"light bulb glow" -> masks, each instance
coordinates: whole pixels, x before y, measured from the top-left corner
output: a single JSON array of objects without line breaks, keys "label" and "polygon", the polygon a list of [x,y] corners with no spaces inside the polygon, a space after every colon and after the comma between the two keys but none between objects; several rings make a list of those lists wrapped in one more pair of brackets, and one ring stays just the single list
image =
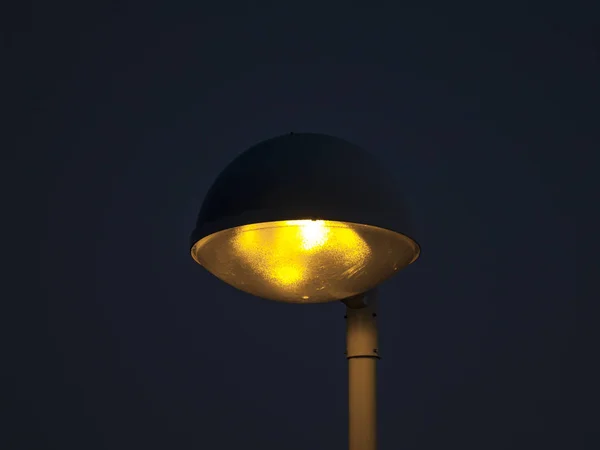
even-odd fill
[{"label": "light bulb glow", "polygon": [[305,250],[309,250],[313,248],[323,246],[327,241],[329,229],[323,220],[298,220],[296,221],[286,221],[287,226],[297,227],[300,234],[302,248]]}]

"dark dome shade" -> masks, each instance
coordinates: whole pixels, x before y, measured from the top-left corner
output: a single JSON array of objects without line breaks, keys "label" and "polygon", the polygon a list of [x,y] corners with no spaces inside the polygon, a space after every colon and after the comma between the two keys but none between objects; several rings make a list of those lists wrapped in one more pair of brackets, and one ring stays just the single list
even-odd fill
[{"label": "dark dome shade", "polygon": [[[364,150],[344,140],[321,134],[289,134],[262,142],[239,155],[220,174],[207,194],[200,211],[196,227],[191,236],[192,257],[209,271],[228,283],[251,294],[282,301],[299,302],[309,298],[316,302],[329,301],[360,293],[361,289],[367,290],[415,260],[420,252],[419,246],[408,236],[412,235],[406,208],[384,169]],[[248,251],[233,248],[241,230],[264,247],[269,246],[272,256],[270,262],[295,260],[294,264],[312,264],[316,261],[327,261],[324,252],[341,252],[351,233],[356,233],[356,245],[377,250],[366,261],[363,257],[362,264],[328,269],[326,277],[339,277],[333,284],[326,280],[318,286],[314,284],[316,272],[311,275],[311,286],[296,283],[293,287],[269,287],[270,279],[264,270],[245,265],[240,254],[244,253],[248,264]],[[332,238],[320,254],[315,246],[311,258],[299,256],[299,251],[290,250],[288,243],[297,238],[300,247],[307,232],[325,233]],[[295,269],[277,266],[289,277]],[[376,263],[388,259],[386,271]],[[287,246],[282,254],[274,245]],[[299,222],[313,220],[309,227]],[[360,283],[356,279],[369,281]]]},{"label": "dark dome shade", "polygon": [[372,156],[360,148],[344,140],[326,135],[305,133],[285,135],[264,141],[239,155],[221,172],[208,192],[202,205],[195,229],[191,236],[190,246],[209,234],[229,228],[254,223],[311,218],[366,224],[385,228],[408,235],[412,234],[408,213],[401,197],[386,172]]}]

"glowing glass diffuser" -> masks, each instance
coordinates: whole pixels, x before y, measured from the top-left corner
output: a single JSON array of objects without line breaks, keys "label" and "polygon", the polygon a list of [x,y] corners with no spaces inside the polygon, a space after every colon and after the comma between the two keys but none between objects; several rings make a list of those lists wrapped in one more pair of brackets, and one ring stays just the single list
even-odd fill
[{"label": "glowing glass diffuser", "polygon": [[193,258],[218,278],[239,289],[260,297],[298,303],[312,303],[343,299],[371,289],[416,259],[419,251],[414,241],[404,235],[373,226],[322,220],[293,220],[245,225],[211,234],[197,242],[192,249]]},{"label": "glowing glass diffuser", "polygon": [[363,150],[343,140],[316,134],[293,134],[265,141],[237,157],[218,178],[205,199],[191,241],[192,258],[210,272],[232,286],[259,297],[294,303],[317,303],[344,299],[370,290],[418,258],[420,250],[418,244],[404,233],[408,226],[405,213],[398,196],[387,182],[385,174]]}]

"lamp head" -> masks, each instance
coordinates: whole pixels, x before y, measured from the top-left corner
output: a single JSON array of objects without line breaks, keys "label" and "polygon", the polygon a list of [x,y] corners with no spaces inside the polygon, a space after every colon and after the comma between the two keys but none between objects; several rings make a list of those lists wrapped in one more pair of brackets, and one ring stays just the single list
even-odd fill
[{"label": "lamp head", "polygon": [[200,211],[196,227],[191,236],[191,251],[193,259],[220,279],[237,288],[260,297],[294,303],[315,303],[339,300],[368,291],[417,259],[420,251],[418,244],[409,237],[410,227],[406,210],[385,172],[370,155],[358,147],[338,138],[319,134],[288,134],[259,143],[234,159],[218,177],[207,194]]}]

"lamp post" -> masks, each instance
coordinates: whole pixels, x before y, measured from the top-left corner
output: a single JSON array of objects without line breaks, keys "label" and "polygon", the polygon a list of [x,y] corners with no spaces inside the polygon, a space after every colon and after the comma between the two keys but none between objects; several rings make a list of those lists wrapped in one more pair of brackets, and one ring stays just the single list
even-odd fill
[{"label": "lamp post", "polygon": [[217,178],[205,197],[191,239],[191,253],[194,260],[223,281],[252,295],[278,301],[303,304],[341,301],[346,305],[347,335],[346,355],[349,363],[349,450],[376,450],[376,362],[378,358],[375,287],[416,260],[421,248],[409,235],[410,227],[407,212],[386,173],[369,154],[351,143],[327,135],[303,133],[280,136],[257,144],[234,159]]}]

